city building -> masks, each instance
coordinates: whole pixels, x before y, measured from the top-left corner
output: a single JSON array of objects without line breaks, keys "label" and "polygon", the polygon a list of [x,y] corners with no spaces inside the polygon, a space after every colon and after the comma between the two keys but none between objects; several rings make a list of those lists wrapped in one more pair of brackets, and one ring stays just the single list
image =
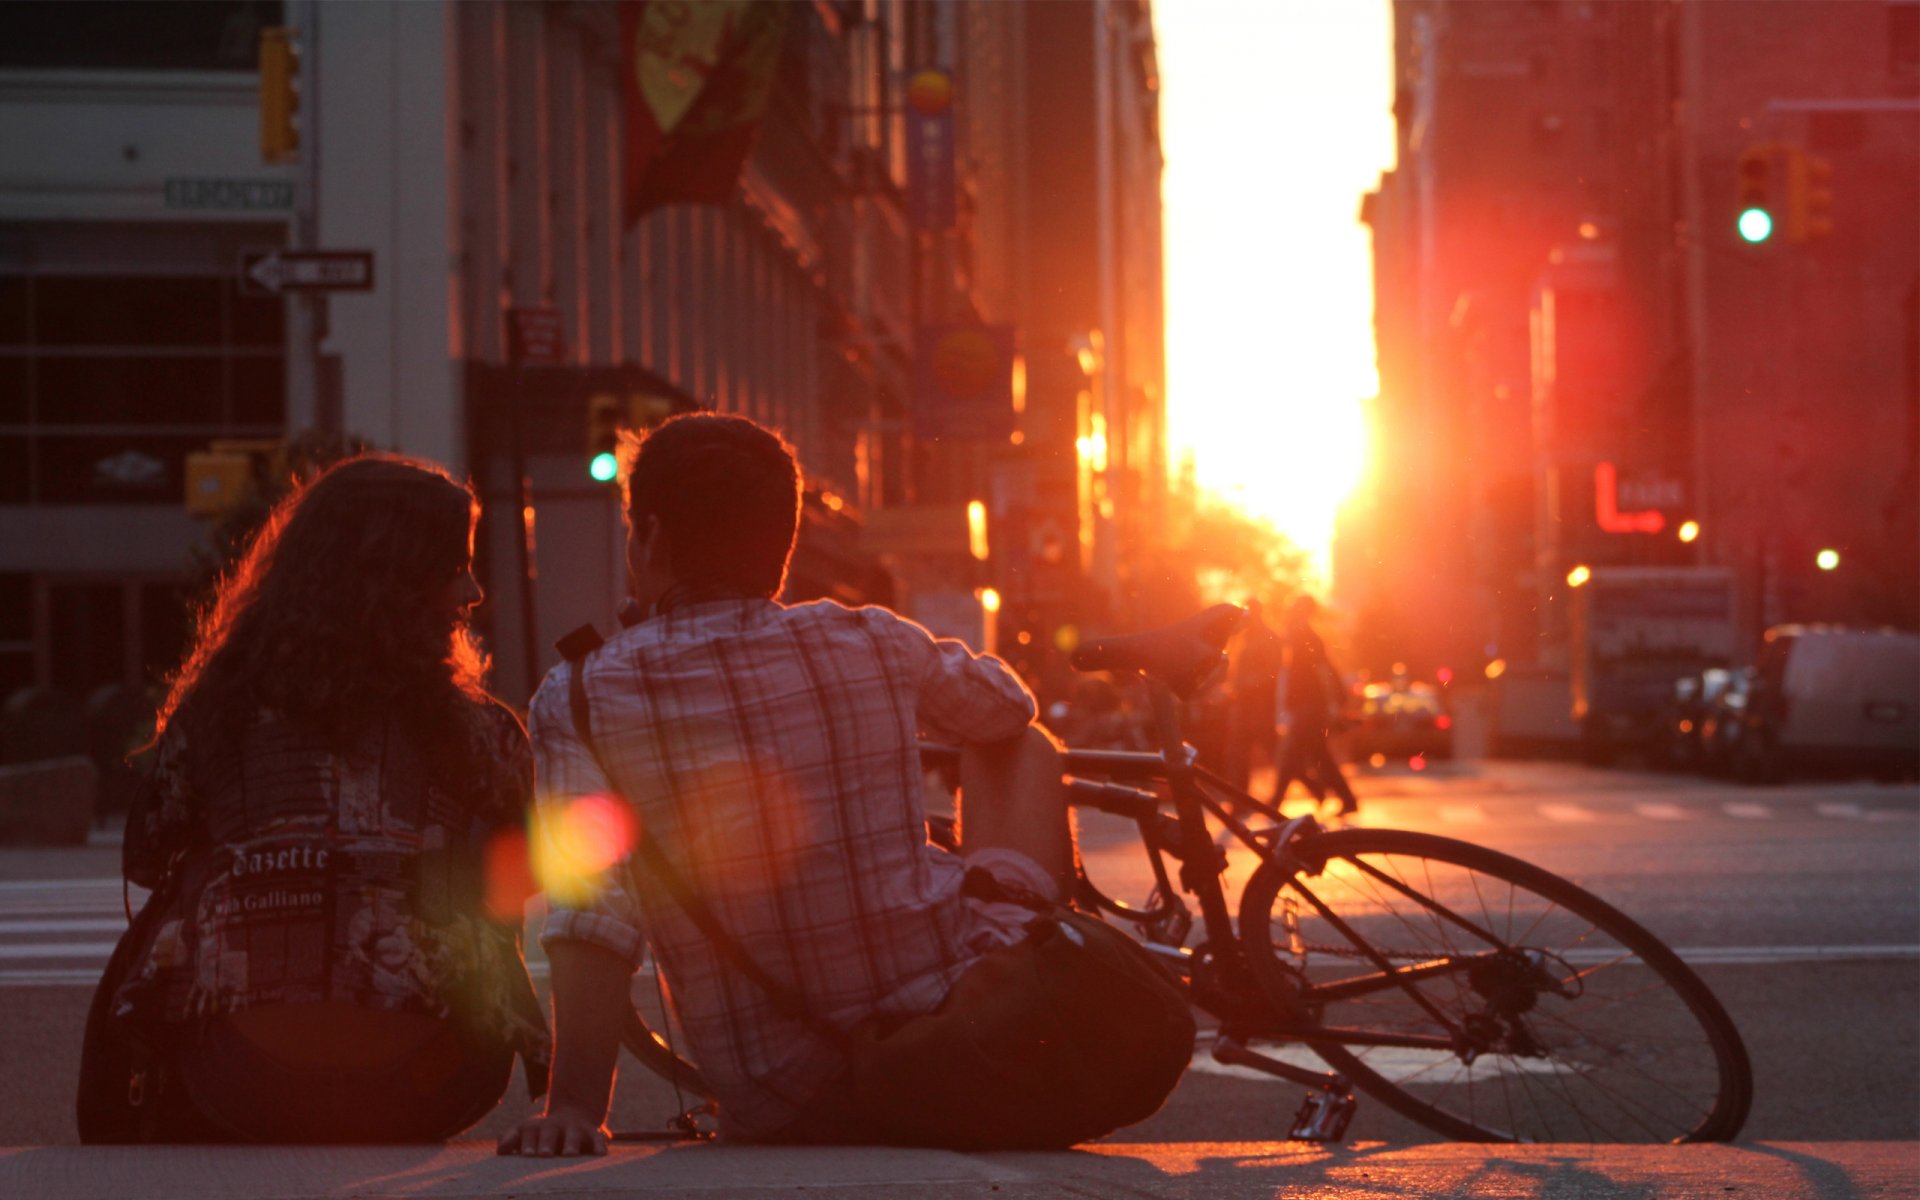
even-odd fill
[{"label": "city building", "polygon": [[[598,438],[693,407],[748,414],[780,429],[797,448],[809,481],[789,597],[892,601],[941,629],[992,641],[991,608],[1037,557],[1064,570],[1053,609],[1113,611],[1129,592],[1117,547],[1142,533],[1164,499],[1157,102],[1149,11],[1144,0],[1005,5],[967,0],[822,0],[778,6],[785,28],[753,147],[723,203],[661,203],[633,219],[623,165],[630,125],[620,8],[608,3],[315,3],[311,0],[209,0],[194,5],[10,3],[0,14],[0,432],[0,695],[28,686],[85,696],[104,686],[145,687],[179,659],[193,556],[207,528],[184,504],[190,456],[263,457],[274,443],[312,428],[435,459],[472,478],[486,507],[478,554],[497,689],[520,701],[554,659],[551,641],[583,620],[608,626],[625,585],[617,491],[587,472]],[[929,336],[982,329],[1011,351],[976,362],[1011,411],[997,435],[944,426],[921,364]],[[1073,492],[1049,492],[1048,463],[1072,467]],[[328,290],[314,291],[316,254],[336,254]],[[913,156],[936,152],[951,101],[950,162]]]},{"label": "city building", "polygon": [[[1376,246],[1376,327],[1382,383],[1373,418],[1381,453],[1379,493],[1345,530],[1364,647],[1373,658],[1478,671],[1492,661],[1522,677],[1559,678],[1566,668],[1567,575],[1575,566],[1704,564],[1733,568],[1740,596],[1740,644],[1751,652],[1764,626],[1789,619],[1920,625],[1914,385],[1916,210],[1920,210],[1920,103],[1914,98],[1920,11],[1912,2],[1753,3],[1395,2],[1398,162],[1363,206]],[[1755,245],[1737,231],[1746,162],[1762,158],[1777,233]],[[1818,549],[1838,551],[1837,571],[1816,565]]]}]

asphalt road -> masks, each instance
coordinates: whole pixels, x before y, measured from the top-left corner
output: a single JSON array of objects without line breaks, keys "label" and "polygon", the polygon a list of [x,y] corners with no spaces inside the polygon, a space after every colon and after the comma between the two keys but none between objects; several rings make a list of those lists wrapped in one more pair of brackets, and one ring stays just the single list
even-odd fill
[{"label": "asphalt road", "polygon": [[[1850,783],[1747,789],[1692,778],[1591,770],[1571,765],[1501,762],[1357,773],[1362,825],[1425,830],[1493,846],[1573,878],[1642,921],[1693,961],[1736,1018],[1755,1062],[1757,1099],[1742,1140],[1920,1140],[1920,788]],[[0,1000],[10,1018],[0,1032],[0,1146],[71,1143],[73,1082],[89,988],[122,925],[114,846],[81,850],[0,849]],[[1267,1141],[1283,1137],[1300,1088],[1220,1067],[1203,1053],[1165,1110],[1117,1136],[1128,1143]],[[1088,821],[1082,839],[1091,872],[1123,895],[1142,876],[1144,860],[1121,827]],[[624,1130],[655,1130],[674,1108],[672,1092],[641,1070],[629,1069],[618,1086],[613,1124]],[[1393,1145],[1435,1141],[1434,1136],[1363,1098],[1349,1138]],[[474,1134],[487,1137],[526,1110],[524,1092],[515,1092]],[[645,977],[636,981],[637,998],[653,991]],[[1233,874],[1243,877],[1251,863],[1236,859]]]}]

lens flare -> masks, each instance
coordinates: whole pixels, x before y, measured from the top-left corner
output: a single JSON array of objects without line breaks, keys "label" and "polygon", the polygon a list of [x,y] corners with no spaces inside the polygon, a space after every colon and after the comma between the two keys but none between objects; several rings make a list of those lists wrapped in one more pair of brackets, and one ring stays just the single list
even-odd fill
[{"label": "lens flare", "polygon": [[575,904],[589,901],[599,889],[601,874],[627,856],[634,844],[635,822],[629,809],[614,797],[590,793],[543,813],[541,836],[535,860],[535,872],[542,889],[560,903]]}]

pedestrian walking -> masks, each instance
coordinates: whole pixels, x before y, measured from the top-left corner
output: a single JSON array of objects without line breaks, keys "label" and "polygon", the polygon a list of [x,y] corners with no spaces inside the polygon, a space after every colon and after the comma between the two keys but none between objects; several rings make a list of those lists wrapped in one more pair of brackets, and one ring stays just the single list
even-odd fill
[{"label": "pedestrian walking", "polygon": [[1230,698],[1230,739],[1227,758],[1228,776],[1237,787],[1247,789],[1254,766],[1277,763],[1276,747],[1279,683],[1284,664],[1285,647],[1282,638],[1263,621],[1261,603],[1256,597],[1245,604],[1246,614],[1237,637],[1238,645],[1231,651],[1228,679]]},{"label": "pedestrian walking", "polygon": [[1289,729],[1282,748],[1271,804],[1281,804],[1293,782],[1300,780],[1314,790],[1317,800],[1324,798],[1323,788],[1340,797],[1340,815],[1357,813],[1358,803],[1327,740],[1334,722],[1338,719],[1344,691],[1341,675],[1330,658],[1323,640],[1311,624],[1319,609],[1313,597],[1303,594],[1294,600],[1288,611],[1285,636],[1287,661],[1285,693]]}]

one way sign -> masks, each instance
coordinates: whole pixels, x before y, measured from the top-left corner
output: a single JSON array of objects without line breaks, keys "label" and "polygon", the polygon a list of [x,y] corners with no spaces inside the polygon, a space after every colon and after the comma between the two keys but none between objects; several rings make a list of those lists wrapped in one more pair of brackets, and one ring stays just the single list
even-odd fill
[{"label": "one way sign", "polygon": [[287,251],[268,249],[242,251],[240,263],[241,291],[256,295],[278,295],[291,292],[368,291],[374,287],[374,256],[372,250],[330,251]]}]

